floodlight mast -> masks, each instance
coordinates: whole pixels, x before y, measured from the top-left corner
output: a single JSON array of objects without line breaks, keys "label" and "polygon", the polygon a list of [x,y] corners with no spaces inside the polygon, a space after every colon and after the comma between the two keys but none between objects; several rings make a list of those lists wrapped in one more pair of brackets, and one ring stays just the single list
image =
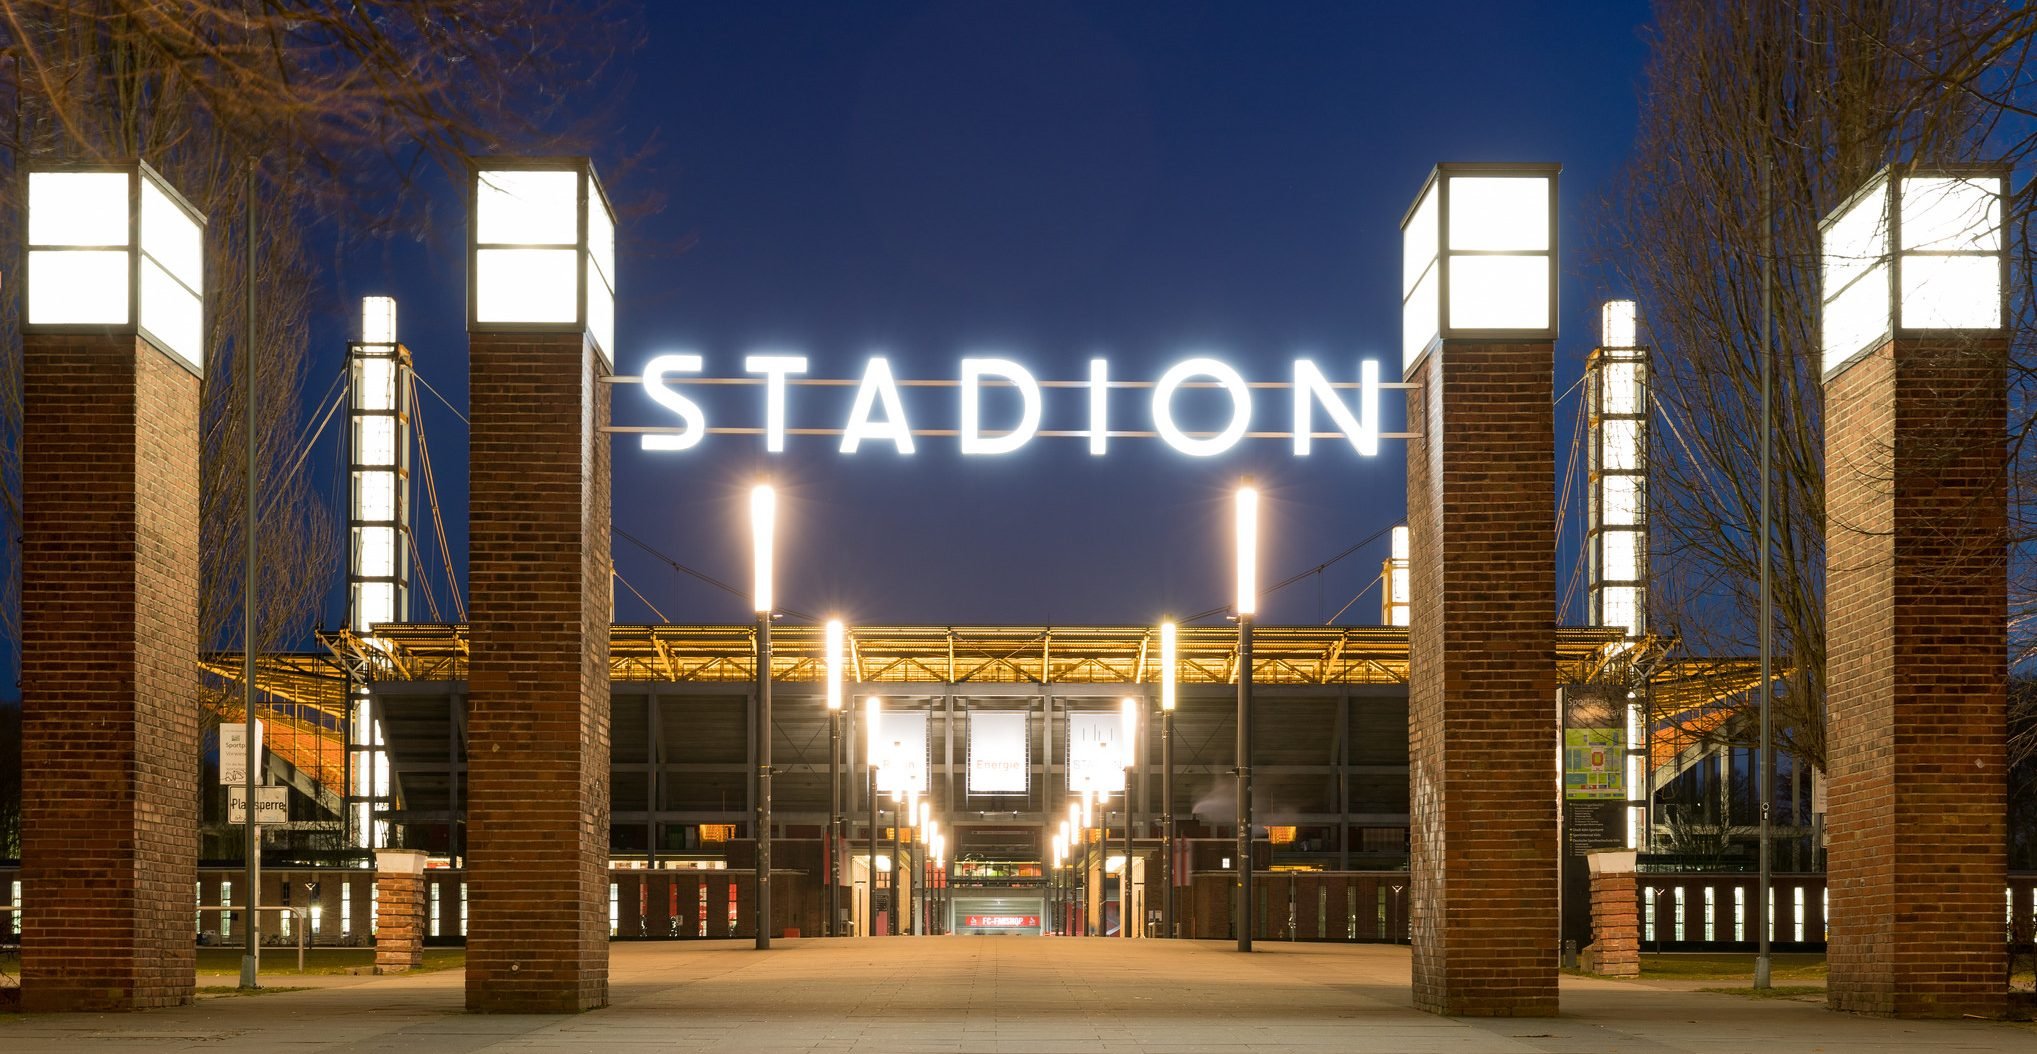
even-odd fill
[{"label": "floodlight mast", "polygon": [[1173,810],[1174,806],[1173,720],[1177,697],[1177,626],[1171,619],[1160,624],[1161,656],[1162,832],[1162,937],[1173,937],[1175,906],[1174,879],[1175,828]]},{"label": "floodlight mast", "polygon": [[1254,917],[1252,850],[1253,831],[1251,766],[1252,620],[1257,604],[1258,492],[1249,479],[1241,483],[1235,498],[1235,527],[1237,592],[1238,664],[1236,715],[1236,827],[1238,892],[1235,928],[1238,951],[1252,951],[1252,922]]}]

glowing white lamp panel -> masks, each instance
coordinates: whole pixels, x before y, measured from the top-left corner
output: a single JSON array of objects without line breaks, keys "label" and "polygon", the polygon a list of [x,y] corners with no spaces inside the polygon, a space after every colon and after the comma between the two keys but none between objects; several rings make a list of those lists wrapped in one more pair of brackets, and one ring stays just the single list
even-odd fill
[{"label": "glowing white lamp panel", "polygon": [[1439,187],[1433,181],[1425,190],[1403,231],[1403,368],[1413,365],[1440,332],[1440,248],[1438,210]]},{"label": "glowing white lamp panel", "polygon": [[612,356],[615,345],[615,229],[613,219],[594,193],[590,193],[587,211],[587,325],[598,346]]},{"label": "glowing white lamp panel", "polygon": [[363,344],[384,345],[396,343],[396,302],[393,297],[379,296],[370,296],[362,298],[362,313],[361,340]]},{"label": "glowing white lamp panel", "polygon": [[1909,330],[1991,330],[2003,327],[2001,256],[2003,241],[2002,181],[1998,178],[1916,177],[1901,179],[1899,197],[1901,246],[1899,302],[1902,328]]},{"label": "glowing white lamp panel", "polygon": [[1453,329],[1506,330],[1539,330],[1549,328],[1549,186],[1546,176],[1450,176],[1448,231],[1449,326]]},{"label": "glowing white lamp panel", "polygon": [[177,357],[195,366],[203,361],[203,236],[200,224],[151,179],[139,179],[140,230],[139,289],[139,322],[142,329]]},{"label": "glowing white lamp panel", "polygon": [[1601,346],[1608,348],[1633,348],[1638,346],[1638,307],[1636,301],[1628,299],[1607,301],[1601,307]]},{"label": "glowing white lamp panel", "polygon": [[1547,337],[1553,335],[1554,265],[1553,208],[1554,170],[1511,171],[1443,165],[1427,185],[1403,224],[1403,369],[1411,369],[1434,340],[1455,335]]},{"label": "glowing white lamp panel", "polygon": [[1863,194],[1825,227],[1821,260],[1823,297],[1822,342],[1824,370],[1830,373],[1888,332],[1892,317],[1887,269],[1889,265],[1889,206],[1884,179],[1877,178],[1874,188]]},{"label": "glowing white lamp panel", "polygon": [[474,321],[481,325],[584,326],[605,358],[611,357],[614,343],[615,233],[613,219],[590,174],[577,167],[564,169],[482,169],[476,173],[474,208]]}]

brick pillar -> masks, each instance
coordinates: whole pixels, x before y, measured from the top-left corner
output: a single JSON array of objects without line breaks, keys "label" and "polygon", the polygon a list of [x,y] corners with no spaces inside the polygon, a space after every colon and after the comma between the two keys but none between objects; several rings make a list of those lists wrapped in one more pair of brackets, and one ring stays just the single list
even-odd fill
[{"label": "brick pillar", "polygon": [[1558,957],[1557,821],[1551,752],[1557,740],[1554,664],[1553,344],[1542,341],[1506,344],[1444,339],[1410,371],[1408,473],[1411,587],[1409,684],[1413,983],[1415,1007],[1435,1013],[1474,1016],[1538,1016],[1556,1013]]},{"label": "brick pillar", "polygon": [[607,1005],[609,808],[610,452],[606,434],[610,399],[602,360],[584,334],[473,334],[470,338],[470,646],[468,838],[469,925],[466,983],[468,1009],[491,1012],[573,1012]]},{"label": "brick pillar", "polygon": [[376,874],[375,973],[380,974],[402,973],[422,966],[423,939],[426,929],[425,853],[405,850],[381,850],[376,853]]},{"label": "brick pillar", "polygon": [[24,1005],[30,1011],[125,1010],[187,1004],[194,992],[198,682],[198,377],[135,335],[24,335],[22,588]]},{"label": "brick pillar", "polygon": [[1640,977],[1639,948],[1639,897],[1635,878],[1636,852],[1632,850],[1602,850],[1588,853],[1586,859],[1590,873],[1592,954],[1593,972],[1606,976]]},{"label": "brick pillar", "polygon": [[2005,342],[1994,334],[1981,339],[1905,338],[1885,344],[1826,380],[1828,842],[1830,1005],[1836,1009],[1903,1016],[2000,1016],[2005,1010],[2004,940],[2006,731],[2006,449]]}]

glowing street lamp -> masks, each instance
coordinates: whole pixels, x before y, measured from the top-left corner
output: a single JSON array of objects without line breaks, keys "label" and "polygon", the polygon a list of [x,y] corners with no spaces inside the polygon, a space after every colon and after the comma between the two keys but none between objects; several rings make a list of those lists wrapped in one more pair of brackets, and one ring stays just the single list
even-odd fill
[{"label": "glowing street lamp", "polygon": [[614,366],[615,225],[613,211],[588,159],[486,158],[475,162],[472,185],[470,251],[469,329],[473,332],[531,331],[583,332],[590,336],[605,365]]},{"label": "glowing street lamp", "polygon": [[824,648],[826,695],[830,734],[829,765],[829,810],[827,855],[829,871],[827,904],[828,915],[823,931],[830,936],[838,935],[840,908],[840,848],[842,843],[841,784],[843,697],[843,660],[845,629],[841,619],[830,619],[825,623]]},{"label": "glowing street lamp", "polygon": [[23,323],[25,332],[131,333],[141,337],[189,371],[203,377],[205,361],[203,246],[204,218],[145,162],[30,169],[27,184],[27,259]]},{"label": "glowing street lamp", "polygon": [[[1236,758],[1236,823],[1239,920],[1254,919],[1253,907],[1251,769],[1252,618],[1257,606],[1258,516],[1259,495],[1248,479],[1237,489],[1235,501],[1235,529],[1237,588],[1235,608],[1238,627],[1238,663],[1235,746]],[[1251,928],[1243,922],[1237,928],[1238,951],[1251,951]]]},{"label": "glowing street lamp", "polygon": [[773,569],[776,514],[775,490],[768,484],[757,484],[750,492],[750,514],[753,543],[753,610],[756,616],[757,650],[756,678],[757,728],[755,733],[756,781],[757,901],[758,921],[755,946],[760,950],[770,949],[771,899],[772,794],[772,737],[773,721],[771,688],[772,668]]},{"label": "glowing street lamp", "polygon": [[1437,165],[1403,221],[1403,374],[1408,376],[1438,341],[1465,338],[1485,340],[1553,340],[1556,335],[1556,205],[1558,166],[1545,164],[1445,164]]}]

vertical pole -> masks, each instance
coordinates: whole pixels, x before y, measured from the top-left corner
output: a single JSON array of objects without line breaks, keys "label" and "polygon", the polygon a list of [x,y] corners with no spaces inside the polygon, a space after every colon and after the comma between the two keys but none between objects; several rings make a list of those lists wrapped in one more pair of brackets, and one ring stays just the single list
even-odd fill
[{"label": "vertical pole", "polygon": [[1125,819],[1125,856],[1120,875],[1120,931],[1123,938],[1132,938],[1132,913],[1136,902],[1132,890],[1133,868],[1132,864],[1133,844],[1133,803],[1129,782],[1127,788]]},{"label": "vertical pole", "polygon": [[1251,756],[1251,717],[1252,647],[1251,616],[1240,613],[1238,617],[1239,637],[1239,665],[1237,682],[1236,725],[1236,844],[1238,885],[1236,931],[1237,950],[1249,953],[1252,949],[1254,906],[1252,849],[1252,819],[1250,762]]},{"label": "vertical pole", "polygon": [[257,579],[257,393],[254,342],[256,319],[255,277],[256,241],[254,219],[258,161],[249,157],[245,176],[244,219],[246,238],[244,265],[245,321],[239,364],[244,374],[246,444],[245,501],[245,560],[243,585],[245,798],[244,852],[247,915],[240,983],[242,988],[259,988],[259,927],[260,840],[256,817],[259,753],[256,729]]},{"label": "vertical pole", "polygon": [[757,863],[756,898],[757,920],[756,949],[769,950],[771,941],[772,731],[771,665],[772,661],[771,616],[769,612],[759,612],[758,620],[757,690],[758,694],[757,749]]},{"label": "vertical pole", "polygon": [[1772,401],[1773,369],[1771,303],[1773,240],[1769,157],[1764,146],[1761,165],[1759,214],[1762,222],[1760,368],[1759,565],[1760,734],[1759,873],[1756,911],[1758,934],[1754,989],[1770,988],[1770,908],[1772,889],[1770,817],[1773,789],[1771,710],[1772,603],[1770,573],[1772,524],[1771,519]]},{"label": "vertical pole", "polygon": [[876,784],[876,766],[867,766],[868,833],[867,890],[868,899],[865,936],[874,935],[878,902],[878,872],[876,863],[878,846],[878,818]]},{"label": "vertical pole", "polygon": [[828,862],[828,895],[826,899],[828,915],[824,929],[825,935],[838,936],[840,879],[841,807],[842,711],[838,708],[830,711],[830,771],[829,782],[830,800],[826,850]]},{"label": "vertical pole", "polygon": [[901,828],[903,818],[901,802],[894,802],[891,847],[890,894],[887,905],[890,925],[890,935],[896,936],[902,933],[900,925],[900,881],[903,875]]},{"label": "vertical pole", "polygon": [[1175,826],[1173,813],[1174,797],[1173,782],[1174,768],[1172,734],[1173,714],[1171,710],[1162,710],[1162,825],[1163,847],[1162,876],[1164,888],[1163,899],[1163,937],[1175,936],[1175,877],[1173,872],[1175,852]]}]

